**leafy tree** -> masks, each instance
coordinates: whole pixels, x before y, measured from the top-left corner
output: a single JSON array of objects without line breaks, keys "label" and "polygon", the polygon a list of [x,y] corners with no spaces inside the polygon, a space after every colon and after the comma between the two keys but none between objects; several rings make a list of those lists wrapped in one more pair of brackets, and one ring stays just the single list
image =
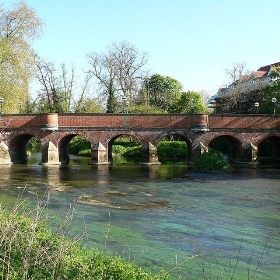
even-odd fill
[{"label": "leafy tree", "polygon": [[182,91],[182,87],[181,83],[174,79],[168,76],[163,76],[158,74],[154,74],[147,80],[147,84],[149,93],[149,104],[154,106],[167,112],[168,112],[173,109],[172,108],[178,97],[181,93]]},{"label": "leafy tree", "polygon": [[182,92],[174,103],[170,110],[171,113],[182,113],[195,114],[206,113],[207,111],[207,107],[203,103],[201,94],[191,91],[187,91],[189,92]]},{"label": "leafy tree", "polygon": [[5,99],[5,111],[10,113],[19,112],[19,102],[22,102],[23,106],[28,102],[28,94],[29,80],[33,77],[35,69],[34,67],[35,63],[34,59],[35,54],[31,46],[32,41],[41,35],[42,31],[42,21],[38,18],[33,9],[23,2],[14,5],[13,9],[9,10],[0,7],[0,89],[1,95],[0,97]]},{"label": "leafy tree", "polygon": [[147,113],[148,114],[160,114],[165,113],[165,111],[159,108],[154,106],[143,105],[139,104],[141,105],[134,105],[129,107],[129,113],[139,113],[143,114]]},{"label": "leafy tree", "polygon": [[124,41],[119,43],[114,43],[109,47],[105,53],[91,53],[87,54],[88,61],[91,67],[89,72],[97,81],[100,93],[107,98],[107,113],[115,113],[120,107],[119,103],[121,102],[120,97],[122,96],[126,98],[131,106],[134,102],[134,99],[138,92],[140,79],[143,75],[142,69],[148,61],[146,53],[139,53],[137,49],[132,45]]},{"label": "leafy tree", "polygon": [[100,105],[101,101],[96,98],[82,98],[84,99],[79,99],[74,106],[74,112],[77,113],[105,113],[105,112],[104,108]]}]

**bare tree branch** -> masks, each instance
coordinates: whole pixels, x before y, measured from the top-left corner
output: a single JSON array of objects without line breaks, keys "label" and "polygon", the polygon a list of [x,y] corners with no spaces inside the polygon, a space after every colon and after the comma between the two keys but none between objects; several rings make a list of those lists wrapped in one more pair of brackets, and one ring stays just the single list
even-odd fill
[{"label": "bare tree branch", "polygon": [[107,52],[102,54],[92,53],[87,54],[88,61],[91,66],[89,73],[97,79],[97,80],[103,95],[107,96],[107,112],[113,112],[117,110],[117,100],[122,95],[129,99],[130,104],[132,104],[139,88],[139,84],[143,81],[136,79],[143,74],[142,69],[146,64],[148,60],[146,53],[140,54],[134,46],[124,41],[119,43],[114,43],[108,48]]}]

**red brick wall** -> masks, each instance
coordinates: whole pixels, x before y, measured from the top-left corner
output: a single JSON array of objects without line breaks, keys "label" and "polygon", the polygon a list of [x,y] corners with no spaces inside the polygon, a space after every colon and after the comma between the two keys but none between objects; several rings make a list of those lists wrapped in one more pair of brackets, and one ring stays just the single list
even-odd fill
[{"label": "red brick wall", "polygon": [[[143,127],[147,128],[151,127],[170,128],[168,127],[181,128],[190,128],[192,125],[201,124],[209,125],[209,128],[232,128],[265,129],[280,129],[280,116],[268,115],[197,115],[175,114],[163,114],[159,115],[147,114],[58,114],[58,123],[59,127],[101,127],[99,128],[112,127],[116,128],[121,127],[132,128]],[[47,114],[13,114],[9,115],[5,114],[0,116],[0,127],[10,127],[14,128],[23,127],[41,127],[48,122]]]},{"label": "red brick wall", "polygon": [[40,114],[28,114],[20,115],[14,114],[8,115],[10,114],[3,114],[5,115],[0,115],[0,127],[20,127],[24,126],[31,127],[37,127],[42,125],[42,115]]},{"label": "red brick wall", "polygon": [[208,115],[195,115],[171,114],[173,115],[165,114],[158,115],[140,114],[59,114],[59,127],[133,127],[174,127],[187,128],[193,125],[198,124],[208,124]]},{"label": "red brick wall", "polygon": [[209,115],[209,128],[231,128],[264,129],[280,129],[280,117],[276,115],[221,115]]}]

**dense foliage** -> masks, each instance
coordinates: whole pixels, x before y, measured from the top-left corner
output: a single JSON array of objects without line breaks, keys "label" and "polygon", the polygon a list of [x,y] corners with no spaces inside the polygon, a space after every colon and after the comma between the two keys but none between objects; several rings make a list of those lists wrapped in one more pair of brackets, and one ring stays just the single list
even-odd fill
[{"label": "dense foliage", "polygon": [[112,156],[115,157],[121,157],[129,159],[131,158],[136,159],[140,159],[141,157],[142,150],[142,146],[140,142],[136,139],[132,137],[128,136],[121,136],[115,140],[112,146]]},{"label": "dense foliage", "polygon": [[14,5],[11,10],[5,10],[0,4],[0,94],[1,92],[0,98],[4,98],[5,107],[4,112],[9,113],[19,113],[21,105],[25,110],[29,101],[28,90],[30,81],[35,73],[35,53],[32,48],[32,43],[34,39],[38,38],[41,34],[42,21],[38,18],[36,14],[28,5],[23,2]]},{"label": "dense foliage", "polygon": [[159,159],[162,163],[163,162],[170,160],[177,160],[181,159],[182,160],[186,160],[187,156],[187,147],[186,142],[182,141],[170,141],[166,140],[164,141],[160,141],[158,145],[158,151]]},{"label": "dense foliage", "polygon": [[[41,208],[30,210],[23,209],[24,202],[19,202],[12,211],[6,211],[0,204],[0,251],[1,279],[9,280],[20,279],[38,279],[77,280],[81,279],[112,280],[166,280],[170,278],[164,274],[152,275],[114,255],[106,255],[98,251],[87,249],[78,245],[77,240],[71,239],[54,233],[47,227],[49,220],[41,221],[42,217],[48,216]],[[64,222],[62,222],[61,228],[56,229],[59,232],[63,232]],[[18,213],[24,210],[26,215],[22,216]]]},{"label": "dense foliage", "polygon": [[149,94],[148,98],[149,104],[156,107],[168,112],[170,111],[170,107],[174,106],[174,104],[176,101],[177,96],[182,92],[182,87],[181,83],[174,79],[168,76],[164,76],[157,74],[155,74],[145,81],[145,86],[148,87]]},{"label": "dense foliage", "polygon": [[190,114],[207,113],[207,109],[206,105],[202,102],[202,95],[196,92],[190,91],[186,92],[183,92],[178,95],[174,103],[170,108],[169,112],[172,113],[186,113]]}]

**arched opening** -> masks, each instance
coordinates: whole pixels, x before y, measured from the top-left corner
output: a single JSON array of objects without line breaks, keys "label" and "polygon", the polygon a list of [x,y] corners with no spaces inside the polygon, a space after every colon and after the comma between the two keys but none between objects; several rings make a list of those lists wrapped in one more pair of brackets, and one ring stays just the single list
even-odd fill
[{"label": "arched opening", "polygon": [[214,149],[219,151],[230,160],[241,160],[242,152],[242,146],[239,140],[231,136],[226,135],[222,135],[215,138],[209,143],[209,148]]},{"label": "arched opening", "polygon": [[141,158],[142,146],[141,142],[134,136],[125,134],[121,134],[111,139],[108,144],[108,158],[109,162],[116,164],[132,163],[136,163],[140,162]]},{"label": "arched opening", "polygon": [[59,142],[59,161],[63,164],[69,164],[70,160],[74,163],[77,162],[83,164],[89,164],[90,160],[91,152],[91,143],[88,139],[83,136],[76,134],[71,134],[62,138]]},{"label": "arched opening", "polygon": [[270,136],[272,137],[269,137],[260,142],[258,146],[258,161],[261,163],[275,163],[280,164],[280,137],[274,136]]},{"label": "arched opening", "polygon": [[13,138],[10,144],[10,155],[12,163],[27,164],[25,163],[32,164],[38,164],[41,162],[41,158],[42,148],[41,141],[37,138],[30,134],[22,134]]},{"label": "arched opening", "polygon": [[161,138],[157,145],[157,149],[158,153],[159,161],[163,163],[174,162],[178,162],[187,161],[190,157],[191,149],[191,145],[190,141],[183,136],[178,134],[168,134]]}]

